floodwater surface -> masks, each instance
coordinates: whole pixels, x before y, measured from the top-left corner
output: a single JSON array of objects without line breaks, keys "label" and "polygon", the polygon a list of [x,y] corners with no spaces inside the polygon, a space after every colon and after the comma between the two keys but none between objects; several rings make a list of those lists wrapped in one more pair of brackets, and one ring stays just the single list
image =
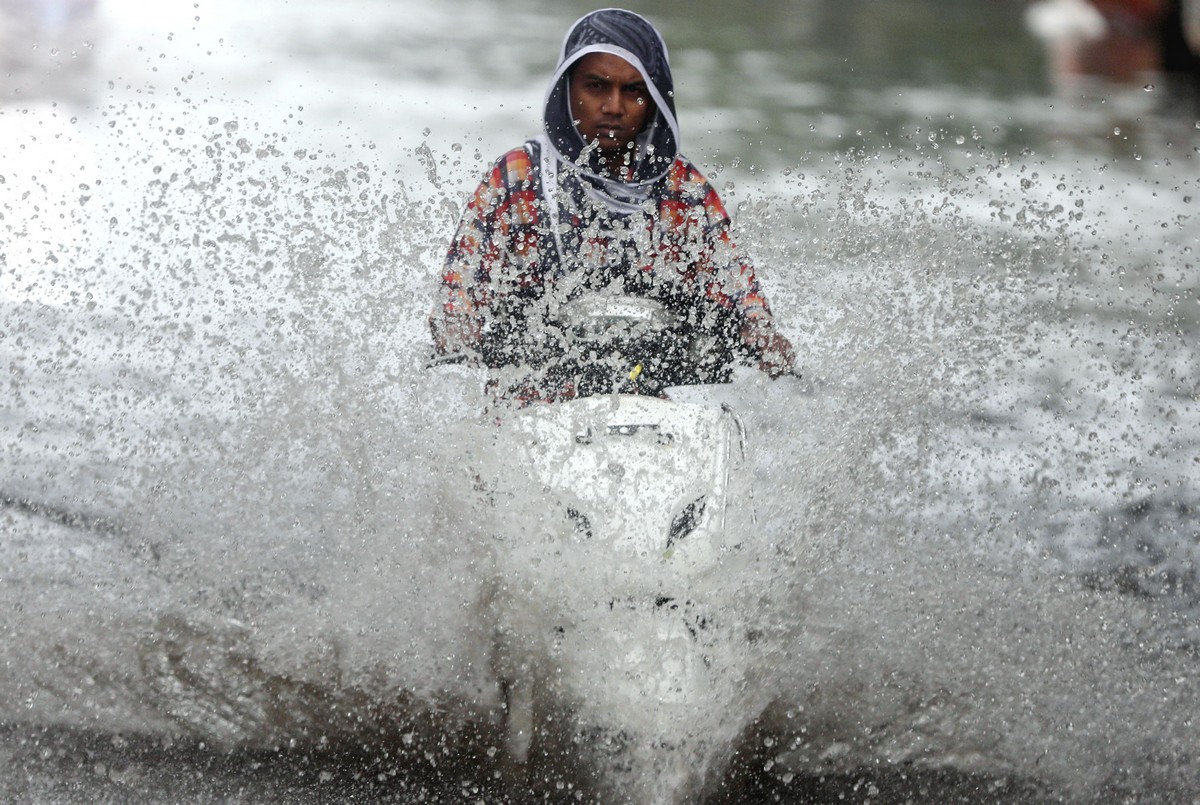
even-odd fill
[{"label": "floodwater surface", "polygon": [[[0,798],[22,802],[589,802],[603,790],[582,733],[547,722],[524,775],[504,761],[501,689],[492,672],[479,524],[463,516],[477,442],[458,424],[480,411],[479,379],[466,369],[428,371],[427,325],[439,262],[467,193],[495,157],[536,133],[543,90],[568,25],[591,8],[575,2],[195,2],[156,6],[101,0],[89,17],[44,19],[32,34],[7,27],[0,115],[0,737]],[[740,536],[762,559],[723,602],[755,638],[752,652],[729,651],[714,662],[745,663],[739,704],[706,715],[708,802],[1191,802],[1198,798],[1200,538],[1200,281],[1197,277],[1200,117],[1186,86],[1156,75],[1128,86],[1086,80],[1064,94],[1016,3],[807,2],[635,4],[663,28],[674,67],[685,151],[716,185],[800,360],[803,379],[742,375],[729,393],[749,431],[758,523]]]}]

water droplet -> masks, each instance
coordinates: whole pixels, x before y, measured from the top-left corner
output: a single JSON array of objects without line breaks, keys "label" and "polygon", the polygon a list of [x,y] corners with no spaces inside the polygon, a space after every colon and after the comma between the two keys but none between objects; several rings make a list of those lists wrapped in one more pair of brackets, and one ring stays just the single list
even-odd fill
[{"label": "water droplet", "polygon": [[1146,91],[1149,92],[1153,91],[1155,87],[1154,86],[1153,84],[1147,84],[1142,88]]},{"label": "water droplet", "polygon": [[1113,130],[1113,134],[1118,136],[1121,134],[1121,130],[1119,126],[1115,126]]},{"label": "water droplet", "polygon": [[431,129],[427,127],[422,130],[423,137],[424,136],[428,137],[431,133]]},{"label": "water droplet", "polygon": [[966,138],[962,135],[958,135],[955,139],[956,143],[960,145],[964,145]]}]

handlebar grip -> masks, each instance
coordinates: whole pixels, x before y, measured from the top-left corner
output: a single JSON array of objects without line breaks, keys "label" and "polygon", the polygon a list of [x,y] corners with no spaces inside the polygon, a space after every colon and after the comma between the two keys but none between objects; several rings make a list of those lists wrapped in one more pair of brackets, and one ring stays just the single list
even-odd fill
[{"label": "handlebar grip", "polygon": [[440,366],[466,363],[468,360],[468,354],[461,353],[441,354],[436,354],[429,358],[424,365],[424,369],[431,369]]}]

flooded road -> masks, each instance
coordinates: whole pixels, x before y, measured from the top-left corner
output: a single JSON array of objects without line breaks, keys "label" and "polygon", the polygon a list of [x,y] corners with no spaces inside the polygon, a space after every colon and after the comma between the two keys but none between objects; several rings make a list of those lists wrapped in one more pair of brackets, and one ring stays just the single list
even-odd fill
[{"label": "flooded road", "polygon": [[[563,31],[590,7],[576,3],[220,2],[146,6],[112,1],[43,23],[37,46],[6,52],[0,125],[0,607],[0,795],[17,802],[590,801],[598,787],[570,729],[551,729],[527,779],[504,767],[478,546],[455,501],[472,447],[447,437],[454,423],[478,412],[477,377],[429,374],[426,321],[437,268],[466,195],[493,158],[531,136]],[[750,706],[725,712],[717,732],[729,749],[709,773],[710,802],[1190,802],[1200,795],[1200,767],[1194,754],[1200,491],[1200,282],[1197,278],[1200,120],[1185,82],[1156,75],[1125,85],[1086,79],[1064,94],[1018,3],[808,1],[757,5],[642,3],[635,6],[661,26],[672,55],[684,149],[720,191],[801,361],[804,381],[746,382],[735,393],[753,448],[758,529],[744,536],[777,558],[747,582],[756,636]]]}]

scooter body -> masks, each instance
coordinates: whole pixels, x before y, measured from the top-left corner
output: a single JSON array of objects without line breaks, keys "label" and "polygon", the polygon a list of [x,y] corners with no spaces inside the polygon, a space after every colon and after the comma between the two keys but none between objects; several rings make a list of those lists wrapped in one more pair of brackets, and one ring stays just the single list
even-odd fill
[{"label": "scooter body", "polygon": [[723,609],[750,559],[742,541],[753,538],[754,513],[745,431],[729,407],[689,404],[658,397],[610,394],[527,408],[508,417],[497,433],[490,498],[494,570],[491,603],[496,625],[496,669],[507,690],[507,747],[513,760],[523,763],[544,722],[538,712],[569,711],[575,740],[608,770],[609,782],[629,801],[684,802],[698,787],[706,753],[723,749],[711,741],[744,689],[746,634],[738,629],[736,614]]}]

